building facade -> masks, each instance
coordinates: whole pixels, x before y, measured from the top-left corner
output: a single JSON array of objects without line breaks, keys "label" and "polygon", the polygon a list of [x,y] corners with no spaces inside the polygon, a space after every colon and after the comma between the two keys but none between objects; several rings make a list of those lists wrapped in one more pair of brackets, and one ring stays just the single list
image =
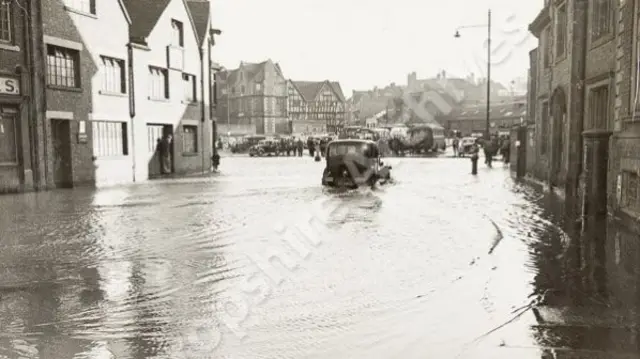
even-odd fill
[{"label": "building facade", "polygon": [[[292,132],[302,134],[325,133],[337,133],[341,128],[345,126],[346,114],[346,100],[339,83],[326,80],[318,82],[304,81],[297,81],[289,80],[289,107],[293,112],[294,117],[290,117],[292,124]],[[295,101],[301,101],[299,104]]]},{"label": "building facade", "polygon": [[[463,136],[483,135],[486,128],[486,107],[475,106],[454,109],[444,122],[445,130],[450,132],[457,131]],[[490,130],[491,134],[500,135],[509,135],[512,127],[524,124],[526,122],[527,110],[527,105],[526,101],[505,104],[497,104],[491,107],[490,112]]]},{"label": "building facade", "polygon": [[[53,187],[68,187],[91,184],[102,185],[129,182],[133,182],[129,106],[129,92],[127,86],[129,79],[126,72],[130,19],[122,1],[112,2],[43,0],[42,5],[44,13],[48,14],[44,19],[43,28],[46,59],[46,116],[45,123],[48,177],[49,184]],[[104,36],[99,29],[110,28],[110,36]]]},{"label": "building facade", "polygon": [[[161,175],[163,171],[179,174],[208,171],[212,147],[212,122],[209,115],[210,88],[207,84],[210,68],[204,47],[210,34],[200,26],[200,33],[189,8],[189,2],[182,0],[169,0],[154,2],[135,0],[125,0],[132,20],[129,59],[133,78],[131,112],[133,120],[135,167],[134,172],[136,180],[144,180]],[[169,138],[170,168],[162,168],[160,144]]]},{"label": "building facade", "polygon": [[[616,74],[611,93],[615,94],[612,127],[613,134],[611,138],[607,192],[607,210],[609,214],[607,230],[607,252],[608,264],[607,269],[612,279],[610,286],[612,291],[624,291],[627,280],[637,277],[636,267],[640,257],[640,249],[638,243],[640,232],[640,153],[640,108],[638,98],[638,88],[640,57],[640,38],[637,33],[640,29],[640,0],[620,2],[615,8],[618,26],[614,28],[617,39],[614,58]],[[629,305],[636,298],[631,298]]]},{"label": "building facade", "polygon": [[46,187],[44,160],[42,108],[43,104],[42,87],[43,70],[38,39],[42,37],[38,24],[41,19],[40,9],[38,2],[29,0],[18,0],[0,3],[0,193],[8,192],[27,191]]},{"label": "building facade", "polygon": [[287,107],[287,82],[278,64],[270,60],[259,63],[248,63],[242,62],[237,69],[219,72],[216,76],[218,102],[216,107],[218,123],[222,133],[226,127],[228,133],[273,135],[278,134],[288,134],[291,130],[288,122]]},{"label": "building facade", "polygon": [[[619,253],[623,243],[616,248],[612,241],[607,241],[607,211],[611,212],[622,181],[617,182],[619,160],[616,150],[616,136],[611,137],[612,132],[620,132],[624,118],[628,118],[629,89],[627,81],[634,71],[626,70],[634,64],[631,38],[620,35],[635,26],[638,8],[633,3],[610,0],[567,0],[563,1],[547,1],[528,29],[539,39],[534,63],[531,73],[534,77],[529,91],[535,91],[536,107],[529,112],[534,118],[535,167],[531,174],[563,195],[568,232],[578,237],[579,250],[571,251],[583,268],[586,286],[599,282],[593,279],[604,274],[605,264],[599,253]],[[625,47],[632,57],[622,58]],[[633,20],[628,19],[622,8],[631,13]],[[636,245],[630,242],[623,245]]]},{"label": "building facade", "polygon": [[617,1],[566,0],[561,2],[547,2],[529,28],[539,40],[535,90],[537,99],[536,116],[536,136],[538,163],[535,173],[538,177],[564,192],[568,200],[567,208],[574,216],[582,211],[582,202],[587,195],[584,191],[588,181],[586,165],[584,158],[585,131],[607,131],[612,128],[613,122],[615,71],[616,67],[615,56],[611,56],[615,49],[617,15]]}]

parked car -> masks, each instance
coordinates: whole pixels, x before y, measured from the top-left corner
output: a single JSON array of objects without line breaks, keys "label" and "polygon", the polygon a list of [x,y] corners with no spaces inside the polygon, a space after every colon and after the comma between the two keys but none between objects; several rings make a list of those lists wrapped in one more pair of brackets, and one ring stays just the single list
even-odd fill
[{"label": "parked car", "polygon": [[356,188],[362,186],[373,186],[378,183],[383,184],[391,179],[390,173],[391,167],[384,164],[381,160],[379,148],[376,142],[368,140],[343,139],[329,142],[326,153],[326,166],[323,172],[322,181],[323,186],[342,188]]},{"label": "parked car", "polygon": [[249,149],[249,154],[251,157],[258,156],[256,157],[271,156],[278,156],[279,152],[278,153],[279,147],[279,141],[271,139],[265,139],[260,141]]}]

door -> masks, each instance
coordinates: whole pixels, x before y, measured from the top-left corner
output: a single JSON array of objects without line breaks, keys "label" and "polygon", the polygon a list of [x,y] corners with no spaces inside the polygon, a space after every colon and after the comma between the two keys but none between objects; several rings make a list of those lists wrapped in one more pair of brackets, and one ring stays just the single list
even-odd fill
[{"label": "door", "polygon": [[[148,155],[149,160],[148,165],[148,174],[149,178],[159,177],[162,173],[162,160],[160,152],[160,143],[166,136],[173,133],[171,125],[152,124],[148,124],[147,127]],[[175,171],[174,170],[173,140],[172,140],[170,149],[171,159],[171,172]]]},{"label": "door", "polygon": [[11,163],[13,164],[18,163],[17,141],[18,135],[16,128],[17,111],[12,108],[0,108],[0,163]]},{"label": "door", "polygon": [[72,179],[71,142],[70,121],[66,120],[52,119],[51,125],[52,137],[53,177],[56,187],[61,188],[71,188],[73,183]]}]

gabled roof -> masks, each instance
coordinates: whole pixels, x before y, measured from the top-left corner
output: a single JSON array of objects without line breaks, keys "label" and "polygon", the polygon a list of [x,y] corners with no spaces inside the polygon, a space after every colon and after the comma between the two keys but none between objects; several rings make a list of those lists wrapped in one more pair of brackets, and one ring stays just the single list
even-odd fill
[{"label": "gabled roof", "polygon": [[292,81],[293,83],[299,91],[303,98],[307,101],[314,101],[317,95],[321,89],[325,82],[300,81]]},{"label": "gabled roof", "polygon": [[[130,33],[130,37],[133,42],[141,43],[146,45],[146,40],[153,30],[161,16],[172,0],[123,0],[126,8],[131,19]],[[186,0],[174,0],[177,1],[182,1],[195,37],[197,42],[199,43],[196,27],[190,10]]]},{"label": "gabled roof", "polygon": [[202,46],[204,41],[207,37],[207,33],[210,20],[210,4],[208,0],[187,0],[187,4],[193,20],[195,27],[196,33],[198,37],[199,41],[199,45]]},{"label": "gabled roof", "polygon": [[118,2],[129,25],[133,24],[132,23],[131,18],[125,4],[123,0],[118,0]]},{"label": "gabled roof", "polygon": [[337,95],[339,99],[343,102],[346,102],[346,99],[342,90],[341,86],[338,82],[332,81],[334,82],[329,82],[329,83],[333,90]]},{"label": "gabled roof", "polygon": [[329,86],[336,95],[341,102],[346,102],[345,97],[339,82],[324,80],[326,81],[291,81],[298,91],[306,101],[314,101],[325,84]]},{"label": "gabled roof", "polygon": [[148,37],[171,0],[123,0],[128,12],[131,17],[132,23],[130,27],[130,35],[131,39],[142,42],[147,42],[144,40]]}]

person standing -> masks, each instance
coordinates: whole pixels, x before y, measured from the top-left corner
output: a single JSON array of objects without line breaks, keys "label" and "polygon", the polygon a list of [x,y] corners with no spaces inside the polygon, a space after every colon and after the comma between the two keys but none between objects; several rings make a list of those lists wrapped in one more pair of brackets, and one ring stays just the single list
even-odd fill
[{"label": "person standing", "polygon": [[457,137],[454,137],[452,142],[452,146],[454,157],[457,157],[458,155],[458,150],[459,142]]},{"label": "person standing", "polygon": [[298,156],[301,157],[303,156],[304,144],[301,138],[299,138],[297,142],[297,148]]},{"label": "person standing", "polygon": [[308,137],[307,142],[308,150],[311,157],[314,157],[315,149],[315,145],[314,141],[312,137]]},{"label": "person standing", "polygon": [[170,133],[167,133],[160,142],[159,146],[161,162],[161,168],[162,174],[171,174],[172,172],[171,158],[172,136]]}]

